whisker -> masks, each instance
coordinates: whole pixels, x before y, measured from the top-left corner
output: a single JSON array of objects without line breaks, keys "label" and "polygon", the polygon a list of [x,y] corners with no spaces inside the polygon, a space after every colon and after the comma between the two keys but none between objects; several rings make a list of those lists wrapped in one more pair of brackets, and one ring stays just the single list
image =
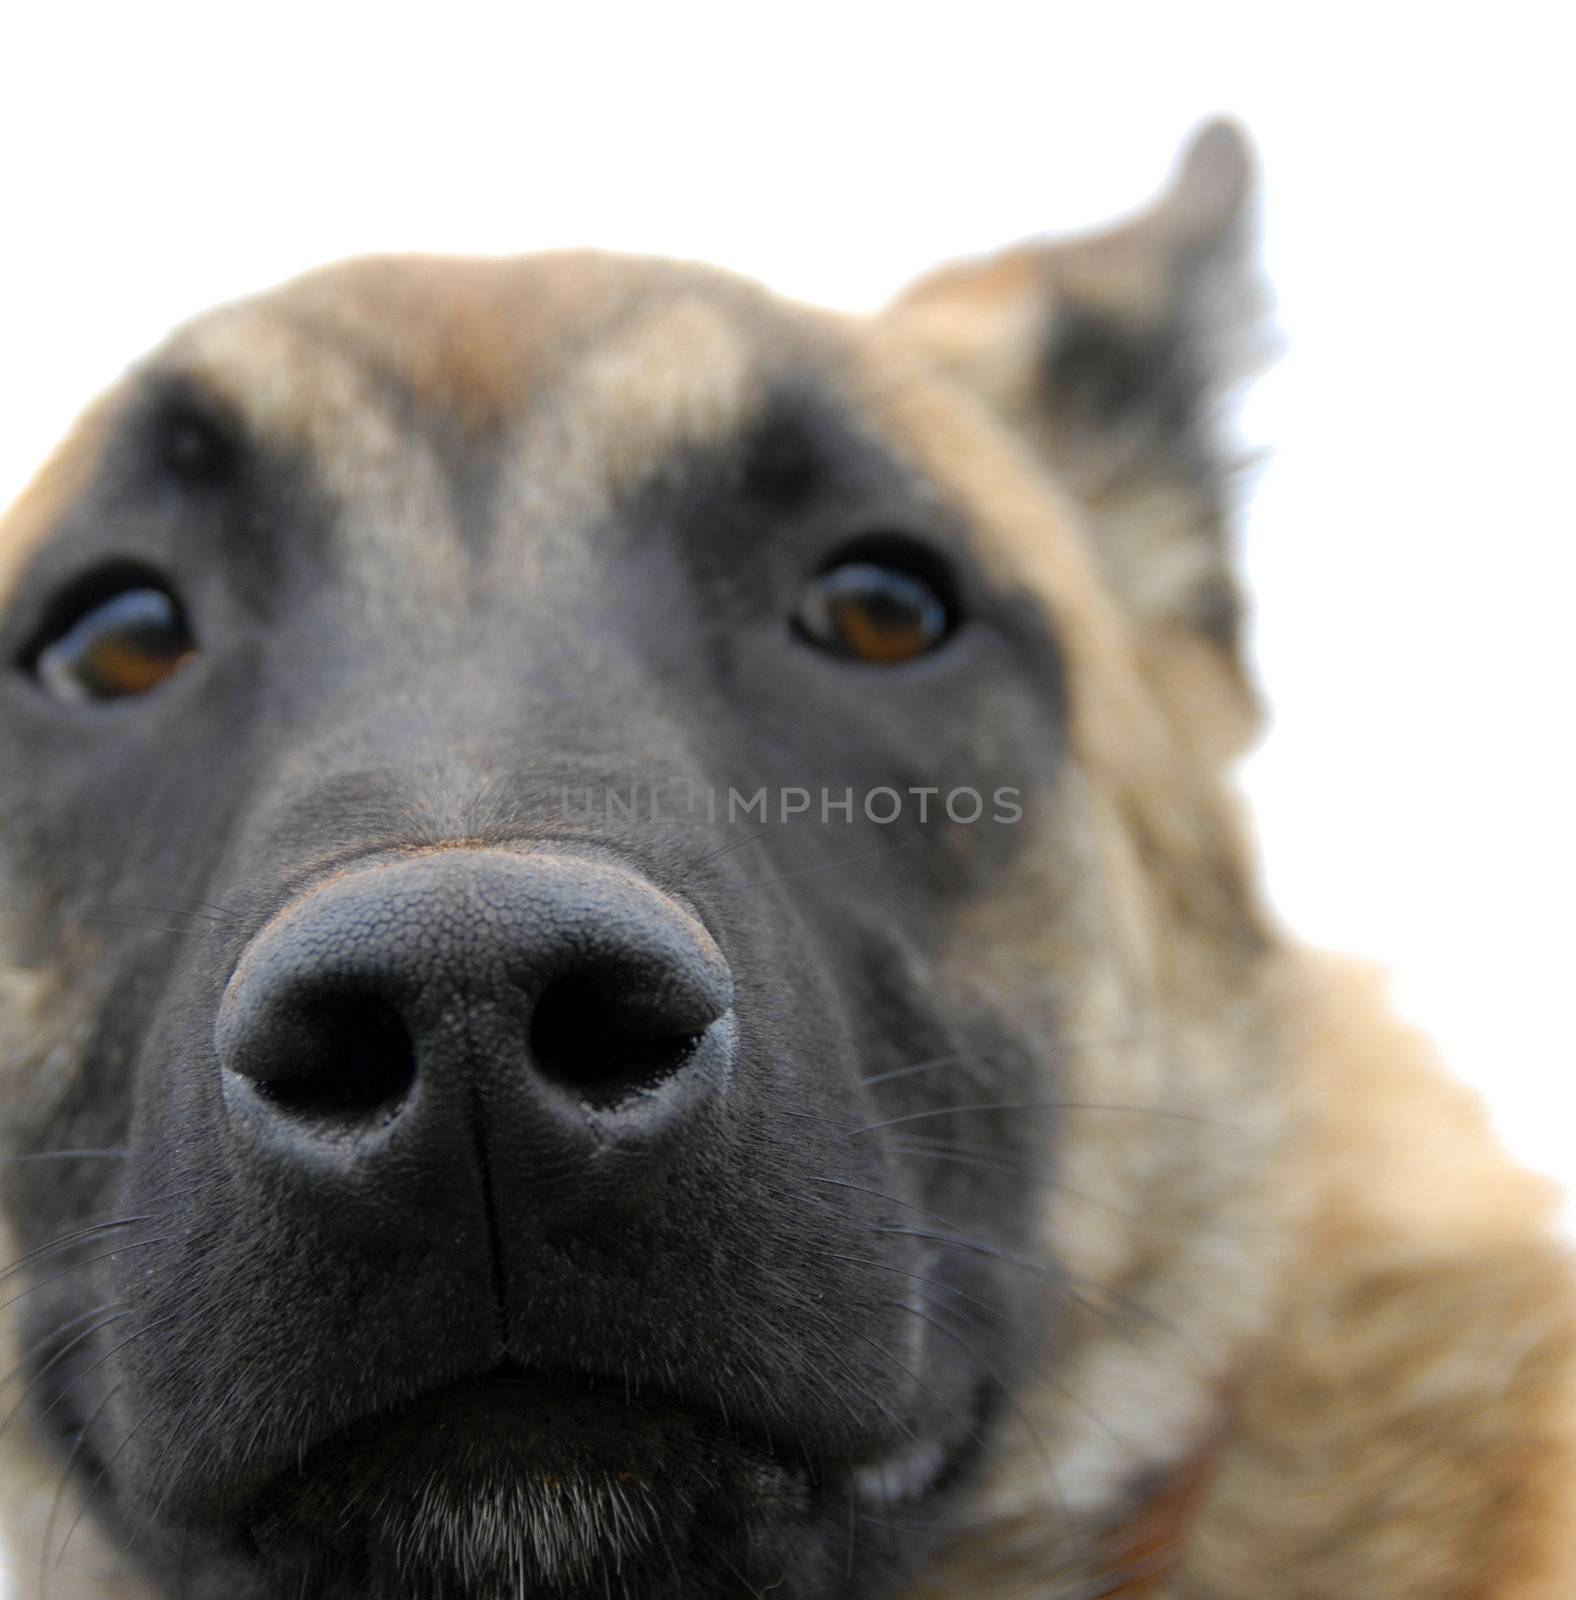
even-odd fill
[{"label": "whisker", "polygon": [[1169,1320],[1111,1286],[1082,1278],[1054,1265],[1004,1251],[984,1241],[956,1235],[938,1235],[922,1230],[883,1226],[875,1232],[920,1238],[995,1260],[1041,1279],[1064,1293],[1092,1314],[1112,1319],[1110,1308],[1099,1306],[1087,1298],[1088,1292],[1101,1293],[1119,1306],[1163,1329],[1196,1354],[1202,1354],[1183,1331]]},{"label": "whisker", "polygon": [[72,1274],[96,1263],[111,1259],[127,1251],[167,1242],[168,1235],[150,1239],[134,1241],[76,1263],[20,1291],[0,1304],[1,1313],[24,1298]]},{"label": "whisker", "polygon": [[[812,1184],[831,1184],[838,1189],[849,1189],[858,1190],[859,1194],[873,1195],[878,1200],[884,1200],[892,1205],[897,1205],[940,1224],[955,1235],[960,1224],[936,1211],[926,1211],[925,1206],[917,1205],[911,1200],[902,1200],[896,1195],[887,1194],[879,1189],[869,1189],[861,1184],[854,1184],[841,1178],[810,1178]],[[1057,1184],[1049,1179],[1043,1179],[1047,1187],[1057,1187],[1094,1205],[1102,1205],[1102,1201],[1064,1184]],[[1118,1216],[1125,1216],[1135,1222],[1143,1220],[1129,1211],[1119,1211],[1113,1206],[1107,1206],[1107,1210],[1117,1211]],[[916,1150],[908,1154],[925,1155],[925,1150]],[[989,1250],[995,1246],[981,1245]],[[938,1154],[949,1154],[949,1152],[938,1152]]]},{"label": "whisker", "polygon": [[[917,1229],[894,1229],[894,1227],[883,1227],[876,1231],[885,1234],[902,1234],[920,1238],[929,1238],[935,1242],[975,1251],[997,1261],[1005,1262],[1006,1266],[1012,1266],[1041,1278],[1047,1282],[1071,1292],[1079,1304],[1092,1312],[1098,1312],[1098,1307],[1094,1307],[1074,1291],[1073,1285],[1090,1286],[1117,1299],[1123,1299],[1115,1290],[1109,1290],[1106,1285],[1089,1285],[1073,1275],[1056,1268],[1000,1250],[995,1245],[971,1238],[964,1238],[956,1234],[950,1234],[943,1238]],[[1124,1448],[1130,1443],[1115,1432],[1107,1421],[1086,1401],[1074,1394],[1066,1385],[1023,1357],[1015,1357],[1017,1363],[1048,1384],[1060,1395],[1090,1418],[1111,1440]],[[947,1315],[951,1315],[970,1327],[968,1321],[958,1310],[937,1306],[938,1313],[945,1309]],[[958,1226],[954,1222],[950,1222],[934,1213],[924,1213],[931,1218],[949,1227]],[[892,1200],[899,1205],[905,1205],[901,1200],[894,1200],[893,1195],[884,1195],[888,1200]],[[1167,1325],[1168,1331],[1177,1331]],[[996,1374],[990,1374],[994,1379]]]},{"label": "whisker", "polygon": [[1154,1107],[1086,1102],[1048,1100],[1044,1101],[990,1102],[964,1104],[918,1111],[864,1125],[849,1136],[856,1137],[883,1129],[944,1116],[974,1113],[1043,1111],[1070,1112],[1107,1112],[1149,1116],[1219,1127],[1231,1127],[1229,1123],[1195,1114]]},{"label": "whisker", "polygon": [[[171,1470],[166,1463],[165,1484],[152,1508],[150,1520],[157,1524],[170,1497],[196,1457],[203,1442],[201,1432],[191,1428],[189,1441]],[[193,1399],[188,1399],[178,1414],[171,1431],[176,1438],[187,1431],[187,1420],[193,1410]],[[297,1450],[298,1475],[304,1475],[304,1463],[307,1446],[304,1438],[298,1441]]]},{"label": "whisker", "polygon": [[797,817],[789,817],[744,837],[733,841],[699,858],[688,870],[692,872],[709,863],[731,852],[754,842],[796,821]]},{"label": "whisker", "polygon": [[[92,1362],[55,1396],[39,1415],[39,1420],[45,1417],[83,1381],[102,1366],[121,1350],[140,1339],[177,1320],[175,1313],[137,1329]],[[128,1311],[121,1315],[134,1315]],[[1,1433],[4,1425],[0,1425]]]},{"label": "whisker", "polygon": [[143,931],[191,937],[200,937],[200,931],[195,929],[162,927],[140,922],[99,916],[84,912],[72,912],[66,914],[75,916],[79,920],[104,925],[115,926]]},{"label": "whisker", "polygon": [[[1048,1061],[1099,1051],[1162,1044],[1174,1040],[1179,1030],[1147,1032],[1080,1039],[1053,1038],[1044,1045],[1043,1054]],[[999,1050],[988,1052],[964,1053],[928,1059],[911,1065],[879,1072],[860,1081],[867,1087],[947,1066],[976,1062],[1000,1061],[1021,1053],[1021,1051]],[[1249,1024],[1240,1024],[1233,1031],[1245,1031]]]},{"label": "whisker", "polygon": [[151,1407],[136,1422],[116,1449],[102,1465],[72,1523],[54,1563],[54,1571],[58,1569],[64,1559],[72,1537],[85,1516],[99,1488],[112,1467],[144,1424],[155,1414]]},{"label": "whisker", "polygon": [[1117,1204],[1040,1170],[1031,1163],[1014,1161],[984,1146],[970,1146],[939,1141],[921,1142],[903,1139],[894,1142],[891,1148],[905,1156],[925,1160],[937,1160],[964,1168],[1020,1178],[1044,1188],[1067,1194],[1125,1220],[1139,1222],[1145,1220],[1143,1214]]},{"label": "whisker", "polygon": [[[1172,1043],[1187,1032],[1183,1026],[1146,1031],[1081,1038],[1050,1038],[1041,1052],[1048,1062],[1099,1051]],[[935,1057],[906,1066],[879,1072],[859,1080],[866,1087],[946,1066],[974,1061],[985,1062],[1005,1059],[1021,1052],[1006,1050]],[[1263,1026],[1258,1018],[1224,1020],[1210,1026],[1210,1035],[1234,1035],[1251,1034]]]},{"label": "whisker", "polygon": [[0,1166],[47,1161],[85,1159],[126,1159],[130,1152],[125,1149],[54,1149],[0,1158]]},{"label": "whisker", "polygon": [[741,889],[752,889],[855,864],[909,848],[911,841],[905,841],[896,845],[858,855],[799,869],[761,880],[757,880],[737,886]]},{"label": "whisker", "polygon": [[[976,1364],[996,1386],[998,1391],[1021,1422],[1043,1460],[1054,1482],[1055,1474],[1049,1451],[1041,1434],[1016,1397],[1011,1386],[1005,1383],[994,1369],[969,1343],[922,1308],[903,1301],[889,1300],[885,1304],[914,1316],[954,1342],[972,1362]],[[1058,1488],[1055,1492],[1058,1500],[1062,1497]]]},{"label": "whisker", "polygon": [[879,1072],[861,1079],[861,1086],[867,1088],[887,1082],[901,1079],[945,1066],[957,1065],[1001,1059],[1007,1052],[989,1053],[965,1053],[933,1058],[903,1067]]},{"label": "whisker", "polygon": [[917,1213],[950,1229],[954,1229],[958,1226],[953,1220],[930,1211],[914,1203],[876,1189],[844,1180],[820,1176],[811,1176],[808,1181],[822,1185],[833,1186],[864,1194]]},{"label": "whisker", "polygon": [[[11,1410],[0,1424],[0,1435],[4,1434],[21,1410],[31,1392],[48,1374],[56,1366],[85,1341],[107,1327],[134,1314],[128,1309],[120,1309],[79,1333],[36,1372]],[[80,1380],[80,1378],[56,1397],[56,1401]],[[50,1410],[56,1402],[51,1402]],[[123,1306],[124,1302],[115,1303]]]},{"label": "whisker", "polygon": [[99,924],[124,927],[146,931],[196,936],[201,930],[184,927],[171,928],[99,914],[100,911],[145,911],[160,915],[190,917],[202,915],[169,907],[118,905],[80,907],[60,906],[48,908],[13,906],[9,905],[4,907],[9,913],[41,920],[58,917]]},{"label": "whisker", "polygon": [[64,1555],[64,1547],[54,1563],[50,1563],[49,1555],[64,1497],[73,1470],[86,1442],[89,1432],[123,1386],[117,1384],[101,1400],[79,1430],[63,1470],[48,1513],[40,1549],[39,1600],[46,1600],[50,1581]]},{"label": "whisker", "polygon": [[[1120,1435],[1100,1413],[1085,1399],[1072,1390],[1066,1383],[1050,1374],[1038,1363],[1022,1353],[1008,1351],[1007,1358],[1019,1369],[1053,1389],[1064,1399],[1095,1423],[1113,1442],[1125,1449],[1131,1448],[1131,1441]],[[950,1315],[958,1318],[966,1326],[973,1326],[963,1319],[960,1314],[950,1307],[934,1307],[938,1315]]]},{"label": "whisker", "polygon": [[1049,1264],[1014,1255],[984,1241],[953,1233],[939,1234],[925,1230],[886,1225],[882,1225],[872,1230],[878,1233],[910,1237],[945,1245],[1018,1267],[1060,1289],[1071,1281],[1069,1275]]},{"label": "whisker", "polygon": [[18,1258],[0,1272],[0,1284],[36,1260],[57,1250],[67,1248],[72,1244],[118,1228],[133,1226],[137,1223],[152,1220],[151,1213],[106,1221],[85,1226],[38,1247]]},{"label": "whisker", "polygon": [[871,1259],[849,1256],[834,1252],[815,1250],[814,1254],[824,1259],[867,1268],[887,1271],[940,1290],[978,1307],[1010,1328],[1012,1321],[1002,1310],[955,1286],[896,1265]]},{"label": "whisker", "polygon": [[[40,1421],[58,1406],[77,1385],[99,1368],[118,1352],[139,1339],[146,1338],[147,1334],[154,1333],[179,1319],[174,1313],[168,1317],[160,1317],[157,1322],[148,1323],[132,1333],[126,1334],[126,1338],[106,1350],[96,1362],[92,1362],[81,1371],[38,1414]],[[74,1521],[66,1531],[66,1540],[61,1545],[61,1553],[54,1560],[54,1565],[57,1569],[66,1558],[66,1548],[70,1543],[70,1536],[77,1531],[77,1527],[93,1502],[93,1497],[111,1468],[118,1459],[140,1427],[154,1415],[154,1408],[148,1408],[136,1422],[123,1440],[115,1447],[115,1451],[99,1470],[98,1477],[94,1478],[93,1484],[78,1510]],[[18,1410],[21,1410],[21,1401],[4,1422],[0,1422],[0,1434],[3,1434]],[[126,1542],[126,1549],[130,1549],[131,1542],[129,1538]],[[94,1328],[90,1328],[87,1333],[94,1333]],[[131,1315],[131,1312],[123,1312],[123,1315]],[[118,1318],[109,1318],[111,1323]],[[98,1409],[102,1411],[102,1402]],[[42,1378],[43,1372],[37,1375]],[[107,1322],[100,1325],[107,1326]],[[94,1412],[94,1416],[99,1413]]]},{"label": "whisker", "polygon": [[890,1517],[883,1518],[869,1512],[859,1512],[859,1520],[870,1526],[902,1534],[931,1533],[948,1525],[940,1519],[915,1516],[898,1519]]},{"label": "whisker", "polygon": [[[1087,1303],[1075,1293],[1077,1287],[1088,1287],[1083,1281],[1059,1268],[1007,1252],[985,1241],[968,1238],[958,1232],[959,1226],[955,1221],[896,1197],[839,1180],[811,1178],[811,1181],[830,1183],[843,1187],[855,1188],[896,1205],[913,1210],[950,1230],[944,1237],[926,1231],[887,1226],[877,1227],[876,1232],[921,1238],[970,1250],[1037,1276],[1060,1290],[1074,1294],[1081,1304]],[[1101,1285],[1095,1287],[1116,1297],[1116,1293]],[[951,1291],[961,1296],[961,1291]]]},{"label": "whisker", "polygon": [[91,1308],[56,1326],[20,1354],[18,1361],[0,1380],[1,1389],[28,1371],[29,1363],[62,1336],[85,1321],[120,1306],[124,1302],[114,1301]]},{"label": "whisker", "polygon": [[232,918],[236,915],[231,909],[222,905],[176,891],[156,888],[144,892],[184,901],[190,904],[204,907],[225,917]]},{"label": "whisker", "polygon": [[[835,1348],[828,1344],[822,1346],[823,1352],[840,1367],[858,1392],[890,1422],[895,1430],[906,1437],[918,1447],[920,1441],[912,1430],[891,1408],[885,1401],[863,1382]],[[849,1330],[841,1328],[823,1313],[819,1320],[822,1327],[832,1334],[845,1333]],[[850,1405],[849,1409],[851,1416],[857,1417]]]},{"label": "whisker", "polygon": [[982,1451],[986,1449],[985,1442],[974,1425],[963,1418],[905,1363],[898,1359],[895,1354],[872,1337],[852,1328],[845,1328],[845,1332],[853,1334],[904,1375],[934,1401],[968,1436]]},{"label": "whisker", "polygon": [[106,903],[92,908],[97,911],[122,912],[146,912],[164,915],[176,915],[219,923],[228,922],[231,918],[197,910],[187,910],[157,905],[128,903],[128,904]]}]

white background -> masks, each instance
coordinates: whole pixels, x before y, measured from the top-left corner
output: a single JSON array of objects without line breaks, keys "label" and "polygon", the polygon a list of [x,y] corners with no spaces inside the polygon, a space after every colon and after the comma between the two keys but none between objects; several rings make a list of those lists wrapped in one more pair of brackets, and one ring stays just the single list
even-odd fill
[{"label": "white background", "polygon": [[1400,1004],[1438,1036],[1451,1063],[1489,1095],[1508,1138],[1534,1163],[1576,1177],[1568,1016],[1572,979],[1571,556],[1572,150],[1568,50],[1550,35],[1550,6],[1439,4],[1423,6],[1036,5],[567,8],[10,7],[0,30],[0,497],[8,500],[87,396],[182,316],[327,258],[376,248],[503,252],[585,243],[714,259],[812,301],[863,309],[939,259],[1105,218],[1153,191],[1187,128],[1216,109],[1236,112],[1256,134],[1266,174],[1266,249],[1289,353],[1246,408],[1248,433],[1273,451],[1247,510],[1258,658],[1278,720],[1248,772],[1273,893],[1286,918],[1311,939],[1380,956],[1395,969]]}]

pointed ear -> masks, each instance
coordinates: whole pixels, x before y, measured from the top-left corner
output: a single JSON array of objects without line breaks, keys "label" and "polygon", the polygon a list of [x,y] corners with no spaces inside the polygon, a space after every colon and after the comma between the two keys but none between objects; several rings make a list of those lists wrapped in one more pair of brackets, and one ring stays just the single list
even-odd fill
[{"label": "pointed ear", "polygon": [[1231,460],[1221,437],[1220,403],[1228,387],[1260,362],[1266,343],[1260,332],[1263,301],[1254,269],[1253,162],[1238,128],[1219,120],[1202,127],[1184,150],[1168,188],[1145,212],[1104,232],[1062,241],[1029,243],[990,258],[945,267],[912,287],[884,314],[889,323],[988,403],[1043,458],[1048,470],[1086,506],[1102,566],[1168,669],[1199,678],[1200,692],[1212,695],[1210,728],[1224,751],[1244,743],[1256,714],[1240,658],[1240,600],[1228,523]]}]

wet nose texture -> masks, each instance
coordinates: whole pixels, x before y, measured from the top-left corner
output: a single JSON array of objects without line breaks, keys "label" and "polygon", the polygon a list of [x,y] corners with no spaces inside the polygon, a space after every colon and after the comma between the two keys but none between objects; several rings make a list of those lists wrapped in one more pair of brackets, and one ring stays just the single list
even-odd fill
[{"label": "wet nose texture", "polygon": [[339,1161],[358,1170],[384,1145],[420,1166],[423,1147],[453,1149],[457,1126],[483,1117],[508,1126],[511,1146],[537,1147],[557,1170],[613,1148],[647,1148],[685,1136],[726,1083],[731,1058],[733,983],[725,958],[695,915],[635,872],[602,860],[562,855],[459,848],[358,866],[304,894],[266,925],[244,953],[220,1003],[216,1039],[230,1118],[240,1137],[321,1171]]}]

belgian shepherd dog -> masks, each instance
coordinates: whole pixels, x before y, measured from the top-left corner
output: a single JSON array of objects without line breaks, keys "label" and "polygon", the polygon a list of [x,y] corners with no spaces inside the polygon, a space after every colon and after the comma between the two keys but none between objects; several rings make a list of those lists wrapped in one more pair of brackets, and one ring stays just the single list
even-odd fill
[{"label": "belgian shepherd dog", "polygon": [[195,320],[93,407],[0,528],[0,1037],[7,1379],[0,1501],[17,1596],[101,1600],[1096,1600],[1569,1600],[1576,1591],[1576,1298],[1543,1185],[1504,1160],[1477,1107],[1391,1018],[1373,977],[1303,950],[1266,915],[1231,778],[1258,721],[1231,543],[1233,461],[1220,402],[1261,346],[1250,156],[1229,124],[1196,135],[1160,200],[1113,230],[942,269],[872,318],[816,313],[710,269],[580,252],[519,260],[362,259]]}]

